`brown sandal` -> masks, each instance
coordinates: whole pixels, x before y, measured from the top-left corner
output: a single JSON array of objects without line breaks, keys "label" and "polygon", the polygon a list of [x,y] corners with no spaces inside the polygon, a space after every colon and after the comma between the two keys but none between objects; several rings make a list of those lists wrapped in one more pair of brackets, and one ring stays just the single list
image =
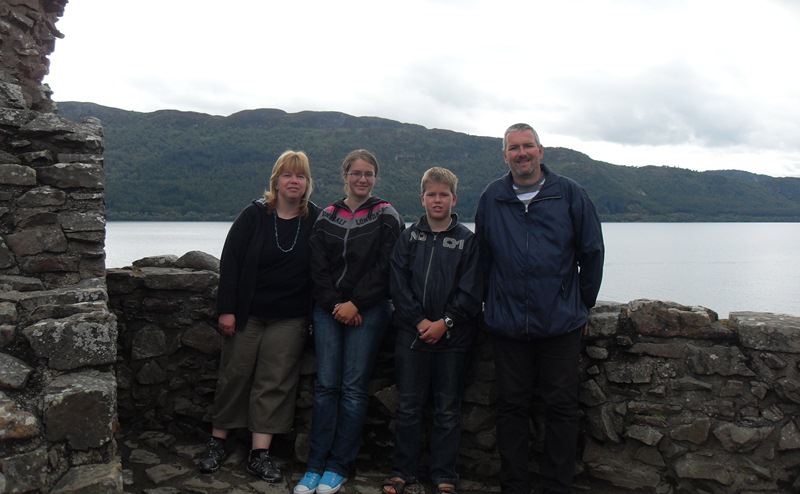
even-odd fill
[{"label": "brown sandal", "polygon": [[457,494],[456,486],[451,484],[439,484],[437,487],[437,494]]},{"label": "brown sandal", "polygon": [[[405,490],[407,483],[406,481],[399,477],[391,477],[383,482],[381,490],[383,494],[403,494]],[[392,493],[389,489],[395,490]]]}]

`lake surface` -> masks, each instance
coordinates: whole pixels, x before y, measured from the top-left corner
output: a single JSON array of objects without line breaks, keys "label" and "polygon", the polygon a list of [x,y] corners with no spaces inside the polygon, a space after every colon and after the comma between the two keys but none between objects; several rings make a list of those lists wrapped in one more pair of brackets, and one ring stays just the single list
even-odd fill
[{"label": "lake surface", "polygon": [[[800,223],[603,223],[606,252],[604,277],[599,299],[609,301],[626,302],[640,298],[667,300],[686,305],[700,305],[718,312],[721,318],[726,318],[731,311],[752,311],[800,314]],[[204,251],[219,259],[230,222],[108,222],[107,227],[106,250],[106,267],[130,266],[134,260],[154,255],[173,254],[179,256],[194,250]]]}]

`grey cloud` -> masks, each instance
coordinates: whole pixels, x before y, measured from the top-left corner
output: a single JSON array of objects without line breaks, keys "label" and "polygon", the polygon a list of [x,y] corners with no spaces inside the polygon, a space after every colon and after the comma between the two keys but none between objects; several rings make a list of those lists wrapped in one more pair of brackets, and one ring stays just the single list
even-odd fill
[{"label": "grey cloud", "polygon": [[752,102],[748,102],[745,96],[732,94],[731,88],[721,87],[685,65],[678,63],[654,68],[635,77],[597,80],[584,79],[561,81],[560,90],[567,105],[569,116],[562,121],[559,131],[585,139],[609,141],[629,145],[660,145],[688,143],[717,147],[734,145],[746,141],[753,128]]}]

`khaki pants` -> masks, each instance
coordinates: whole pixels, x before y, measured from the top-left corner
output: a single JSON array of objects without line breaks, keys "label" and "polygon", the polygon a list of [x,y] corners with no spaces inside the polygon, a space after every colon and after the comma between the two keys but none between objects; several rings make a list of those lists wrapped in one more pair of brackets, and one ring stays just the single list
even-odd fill
[{"label": "khaki pants", "polygon": [[300,364],[308,331],[309,322],[307,318],[266,318],[250,317],[244,330],[226,338],[222,352],[218,380],[212,413],[213,427],[225,429],[246,428],[252,432],[270,434],[286,433],[292,429]]}]

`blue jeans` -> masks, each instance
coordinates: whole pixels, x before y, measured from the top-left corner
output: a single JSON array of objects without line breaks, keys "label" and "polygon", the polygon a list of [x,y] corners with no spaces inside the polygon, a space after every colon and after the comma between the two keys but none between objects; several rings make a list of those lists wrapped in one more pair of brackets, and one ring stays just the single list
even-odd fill
[{"label": "blue jeans", "polygon": [[395,365],[399,405],[395,417],[395,442],[393,458],[393,474],[409,482],[416,481],[420,455],[420,441],[423,415],[428,397],[432,393],[435,414],[430,439],[431,455],[429,473],[434,485],[445,484],[456,485],[459,479],[456,469],[461,433],[461,407],[463,390],[470,355],[465,352],[430,352],[411,349],[407,344],[397,344],[395,348]]},{"label": "blue jeans", "polygon": [[576,458],[579,427],[579,404],[578,399],[579,365],[582,331],[579,329],[564,335],[532,341],[521,341],[493,338],[494,359],[499,396],[499,404],[497,420],[497,445],[501,460],[501,494],[531,494],[531,485],[528,464],[530,444],[530,409],[535,387],[538,387],[545,409],[544,445],[540,470],[542,493],[570,493]]},{"label": "blue jeans", "polygon": [[316,473],[331,471],[347,478],[360,448],[362,431],[368,408],[368,385],[381,344],[388,328],[391,315],[391,307],[388,300],[383,300],[373,307],[359,312],[363,321],[360,326],[347,326],[336,321],[330,313],[318,307],[313,309],[313,321],[317,363],[317,379],[315,391],[309,454],[307,470]]}]

